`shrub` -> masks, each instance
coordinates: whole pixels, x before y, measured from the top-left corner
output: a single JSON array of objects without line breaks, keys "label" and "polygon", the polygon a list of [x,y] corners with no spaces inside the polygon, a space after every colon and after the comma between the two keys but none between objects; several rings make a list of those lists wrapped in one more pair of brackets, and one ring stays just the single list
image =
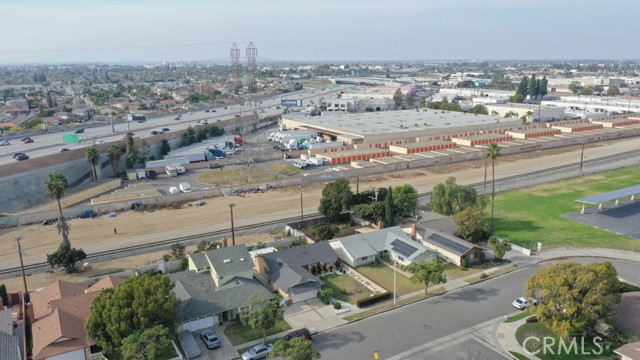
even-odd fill
[{"label": "shrub", "polygon": [[460,268],[461,269],[463,270],[468,268],[469,266],[469,261],[467,257],[463,257],[461,261]]},{"label": "shrub", "polygon": [[531,316],[526,319],[526,323],[534,323],[538,322],[537,317],[535,316]]},{"label": "shrub", "polygon": [[331,288],[324,286],[322,286],[320,290],[320,300],[326,305],[330,304],[330,300],[333,295],[333,291]]},{"label": "shrub", "polygon": [[485,279],[489,277],[486,273],[482,273],[480,276],[480,279]]},{"label": "shrub", "polygon": [[390,292],[384,292],[386,293],[382,293],[363,299],[357,301],[357,307],[360,308],[376,303],[382,301],[387,300],[392,297]]},{"label": "shrub", "polygon": [[185,257],[181,259],[180,266],[180,271],[184,271],[185,270],[188,268],[188,258]]},{"label": "shrub", "polygon": [[341,309],[341,303],[339,302],[334,302],[333,304],[333,308],[337,310]]},{"label": "shrub", "polygon": [[0,298],[2,299],[4,306],[6,306],[8,305],[8,301],[7,292],[5,284],[0,284]]}]

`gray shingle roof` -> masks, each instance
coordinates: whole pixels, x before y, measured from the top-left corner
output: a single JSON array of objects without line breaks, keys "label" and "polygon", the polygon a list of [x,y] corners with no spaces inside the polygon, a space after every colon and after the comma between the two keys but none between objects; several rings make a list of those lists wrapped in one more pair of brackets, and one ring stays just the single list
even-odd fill
[{"label": "gray shingle roof", "polygon": [[400,247],[406,244],[406,248],[411,248],[412,252],[400,254],[407,260],[413,261],[427,253],[431,253],[431,251],[423,245],[417,242],[412,240],[410,236],[402,230],[399,226],[392,227],[358,234],[339,239],[337,240],[343,245],[341,246],[355,258],[371,255],[376,255],[381,251],[386,250],[398,252]]},{"label": "gray shingle roof", "polygon": [[435,246],[446,250],[457,255],[462,256],[475,247],[480,248],[472,243],[462,239],[456,237],[456,236],[440,232],[434,230],[429,228],[425,228],[425,232],[424,241],[434,245]]},{"label": "gray shingle roof", "polygon": [[279,288],[287,292],[294,286],[308,282],[308,281],[319,282],[319,278],[313,275],[303,267],[309,265],[318,263],[329,264],[334,264],[337,260],[337,256],[335,252],[327,242],[319,242],[314,244],[295,247],[271,253],[260,255],[264,260],[269,270],[269,279]]},{"label": "gray shingle roof", "polygon": [[4,333],[8,335],[12,335],[13,333],[13,320],[11,310],[7,308],[0,310],[0,333]]},{"label": "gray shingle roof", "polygon": [[247,249],[246,245],[242,244],[239,245],[212,250],[205,252],[205,255],[217,274],[221,275],[253,269],[253,263]]},{"label": "gray shingle roof", "polygon": [[189,255],[188,255],[191,259],[197,268],[198,269],[204,269],[210,266],[206,258],[205,253],[194,253]]},{"label": "gray shingle roof", "polygon": [[255,297],[253,297],[255,293],[258,298],[273,298],[273,294],[261,285],[257,280],[237,277],[219,288],[215,286],[210,274],[206,273],[197,273],[192,271],[177,273],[168,275],[175,284],[174,291],[177,297],[182,301],[179,307],[179,311],[182,316],[183,320],[187,320],[220,313],[226,311],[239,308]]}]

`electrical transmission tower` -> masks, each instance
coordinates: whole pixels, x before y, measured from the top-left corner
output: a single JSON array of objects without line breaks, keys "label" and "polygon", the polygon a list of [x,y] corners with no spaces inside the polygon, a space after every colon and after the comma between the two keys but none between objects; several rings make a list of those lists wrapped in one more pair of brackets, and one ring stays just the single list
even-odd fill
[{"label": "electrical transmission tower", "polygon": [[241,72],[240,65],[240,50],[234,42],[230,50],[231,70],[231,93],[236,93],[241,87],[240,70]]},{"label": "electrical transmission tower", "polygon": [[248,80],[247,84],[248,86],[248,94],[254,94],[257,90],[257,85],[256,74],[257,66],[256,59],[258,55],[257,49],[254,44],[250,42],[246,49]]}]

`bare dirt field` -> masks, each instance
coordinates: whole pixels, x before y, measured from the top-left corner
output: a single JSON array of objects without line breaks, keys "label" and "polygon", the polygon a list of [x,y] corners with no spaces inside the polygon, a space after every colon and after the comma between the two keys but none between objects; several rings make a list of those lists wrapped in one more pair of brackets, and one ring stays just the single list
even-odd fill
[{"label": "bare dirt field", "polygon": [[[71,230],[70,239],[72,246],[84,249],[87,254],[139,243],[147,243],[159,240],[230,228],[230,217],[229,204],[234,203],[234,226],[241,226],[300,215],[300,193],[303,193],[304,214],[316,213],[324,184],[315,184],[310,186],[284,189],[256,194],[249,194],[244,197],[232,197],[207,199],[207,205],[200,207],[184,206],[179,209],[167,209],[148,212],[124,212],[113,218],[103,216],[95,219],[75,220],[70,221]],[[484,161],[479,160],[382,175],[360,178],[360,191],[409,183],[420,192],[430,191],[434,185],[445,181],[448,176],[455,176],[460,184],[468,184],[482,181],[484,176]],[[54,226],[31,225],[0,230],[0,269],[19,266],[18,252],[15,238],[20,237],[27,264],[46,261],[46,254],[55,251],[61,240]],[[524,172],[578,162],[581,150],[579,146],[500,157],[496,162],[496,178],[511,176]],[[638,148],[638,138],[612,142],[604,142],[592,144],[585,148],[585,159],[614,154]],[[110,264],[92,264],[92,270],[128,268],[144,265],[161,259],[162,254],[118,260]],[[69,275],[53,274],[44,274],[43,282],[35,281],[36,275],[30,277],[32,288]],[[253,236],[236,240],[251,244],[261,241],[259,237]],[[355,191],[355,180],[352,187]]]}]

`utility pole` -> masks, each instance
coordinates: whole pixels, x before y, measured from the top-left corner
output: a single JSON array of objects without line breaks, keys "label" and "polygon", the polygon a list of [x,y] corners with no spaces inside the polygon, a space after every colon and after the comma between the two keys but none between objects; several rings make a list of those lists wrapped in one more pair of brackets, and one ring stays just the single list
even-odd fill
[{"label": "utility pole", "polygon": [[237,205],[233,204],[229,204],[230,209],[231,223],[232,241],[232,245],[235,246],[235,238],[234,227],[234,223],[233,208]]},{"label": "utility pole", "polygon": [[16,239],[16,240],[18,247],[19,256],[21,269],[25,294],[25,296],[28,292],[28,289],[26,279],[22,254],[21,246],[20,241],[23,238],[19,235]]},{"label": "utility pole", "polygon": [[356,195],[359,195],[359,175],[357,175],[356,178]]},{"label": "utility pole", "polygon": [[303,230],[304,222],[303,205],[303,195],[301,191],[300,196],[300,203],[301,219],[300,230]]},{"label": "utility pole", "polygon": [[579,170],[579,174],[581,175],[583,167],[584,151],[585,146],[585,142],[583,140],[581,150],[581,157]]}]

